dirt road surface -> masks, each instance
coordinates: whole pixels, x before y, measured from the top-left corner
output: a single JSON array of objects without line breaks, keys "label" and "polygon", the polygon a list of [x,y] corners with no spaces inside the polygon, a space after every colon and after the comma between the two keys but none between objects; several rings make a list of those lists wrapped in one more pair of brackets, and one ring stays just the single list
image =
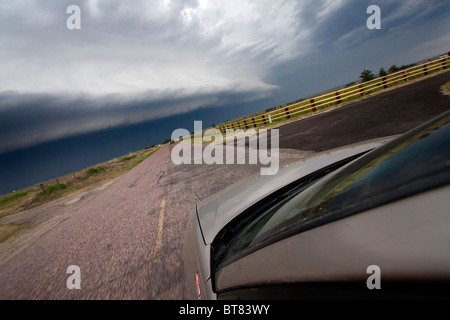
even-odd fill
[{"label": "dirt road surface", "polygon": [[[25,212],[1,219],[0,224],[12,222],[29,226],[21,232],[0,245],[0,299],[184,299],[186,290],[195,289],[192,283],[186,283],[183,270],[182,250],[186,224],[194,209],[197,202],[248,176],[259,172],[260,165],[174,165],[171,160],[171,149],[175,145],[167,145],[122,176],[104,185],[85,191]],[[421,123],[450,108],[450,97],[441,94],[440,85],[450,80],[450,72],[345,107],[280,127],[280,163],[285,163],[305,157],[317,151],[366,139],[401,133]],[[67,281],[70,276],[66,271],[71,264],[80,267],[81,289],[68,289]]]}]

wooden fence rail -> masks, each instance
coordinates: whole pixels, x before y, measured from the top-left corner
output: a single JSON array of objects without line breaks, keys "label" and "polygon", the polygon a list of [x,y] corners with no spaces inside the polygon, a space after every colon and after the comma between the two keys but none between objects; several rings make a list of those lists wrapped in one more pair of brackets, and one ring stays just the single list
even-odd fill
[{"label": "wooden fence rail", "polygon": [[354,85],[349,87],[345,87],[316,96],[305,99],[302,101],[267,112],[261,114],[243,118],[225,123],[216,127],[224,133],[228,129],[244,129],[255,128],[266,125],[269,123],[284,121],[301,114],[312,113],[325,108],[339,105],[345,102],[351,101],[378,91],[386,89],[395,85],[419,78],[437,71],[447,69],[450,57],[446,56],[417,65],[382,77],[378,77],[372,80]]}]

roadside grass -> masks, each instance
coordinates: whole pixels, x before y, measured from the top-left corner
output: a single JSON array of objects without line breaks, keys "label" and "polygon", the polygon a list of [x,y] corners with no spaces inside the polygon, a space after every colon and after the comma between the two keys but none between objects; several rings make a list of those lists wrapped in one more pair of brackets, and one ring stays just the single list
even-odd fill
[{"label": "roadside grass", "polygon": [[148,157],[157,151],[160,147],[157,147],[145,153],[141,154],[137,154],[137,153],[130,157],[131,158],[126,161],[133,160],[129,165],[128,164],[127,171],[133,168],[139,164]]},{"label": "roadside grass", "polygon": [[120,161],[124,162],[127,161],[128,161],[132,159],[136,158],[136,157],[135,153],[134,155],[126,156],[120,159]]},{"label": "roadside grass", "polygon": [[87,170],[87,174],[84,178],[86,179],[105,170],[105,167],[100,165],[101,166],[93,167],[92,167]]},{"label": "roadside grass", "polygon": [[441,86],[442,92],[443,94],[448,95],[450,96],[450,81],[447,82],[443,85]]},{"label": "roadside grass", "polygon": [[[83,169],[61,177],[19,190],[15,192],[0,196],[0,219],[41,205],[56,200],[73,193],[92,187],[103,184],[121,175],[136,166],[149,156],[155,152],[161,147],[154,147],[135,152],[121,158],[117,158],[97,165],[92,167]],[[9,226],[8,230],[14,229],[14,226]],[[5,232],[1,231],[0,237]],[[0,227],[5,228],[3,224]]]},{"label": "roadside grass", "polygon": [[4,241],[15,234],[22,229],[26,227],[25,225],[18,225],[14,223],[7,223],[9,224],[0,225],[0,243]]},{"label": "roadside grass", "polygon": [[0,201],[0,205],[4,205],[7,204],[12,201],[16,200],[20,198],[28,195],[28,192],[19,192],[7,197],[2,198]]}]

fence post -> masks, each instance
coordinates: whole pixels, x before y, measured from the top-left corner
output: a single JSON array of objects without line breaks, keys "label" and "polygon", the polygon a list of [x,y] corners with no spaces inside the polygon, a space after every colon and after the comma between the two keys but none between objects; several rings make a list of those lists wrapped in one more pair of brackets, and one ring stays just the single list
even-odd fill
[{"label": "fence post", "polygon": [[314,98],[310,99],[310,106],[312,107],[312,111],[315,112],[316,110]]},{"label": "fence post", "polygon": [[255,121],[254,116],[252,119],[254,128],[256,128],[257,127]]},{"label": "fence post", "polygon": [[336,98],[336,103],[339,104],[342,102],[339,92],[338,90],[335,94]]},{"label": "fence post", "polygon": [[360,90],[358,91],[360,91],[360,95],[363,96],[364,94],[364,88],[362,84],[359,85]]},{"label": "fence post", "polygon": [[289,119],[290,117],[289,110],[290,109],[286,107],[284,110],[285,110],[286,118]]},{"label": "fence post", "polygon": [[427,66],[426,62],[423,67],[424,75],[428,75]]},{"label": "fence post", "polygon": [[246,131],[248,128],[248,126],[246,120],[244,120],[244,124]]},{"label": "fence post", "polygon": [[386,77],[383,77],[382,79],[383,83],[382,81],[383,85],[384,90],[385,89],[389,87],[388,86],[387,82]]},{"label": "fence post", "polygon": [[263,124],[266,125],[266,121],[264,113],[262,116]]},{"label": "fence post", "polygon": [[444,57],[442,61],[442,65],[443,69],[446,69],[447,67],[446,62],[447,64],[447,57]]},{"label": "fence post", "polygon": [[404,82],[407,82],[408,80],[407,71],[405,71],[407,70],[403,71],[403,74]]}]

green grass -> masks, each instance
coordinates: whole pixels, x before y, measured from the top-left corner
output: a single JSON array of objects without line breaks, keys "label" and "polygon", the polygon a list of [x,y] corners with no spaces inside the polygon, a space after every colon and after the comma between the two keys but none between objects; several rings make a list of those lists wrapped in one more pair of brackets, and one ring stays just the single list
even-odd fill
[{"label": "green grass", "polygon": [[68,189],[69,186],[67,184],[59,183],[53,183],[55,184],[43,185],[42,184],[43,191],[39,192],[35,198],[34,199],[35,202],[40,203],[44,203],[55,199],[59,197],[60,195],[65,194]]},{"label": "green grass", "polygon": [[90,167],[92,168],[87,169],[87,173],[86,178],[88,178],[103,171],[105,171],[105,167],[100,165],[101,166],[94,167]]},{"label": "green grass", "polygon": [[28,195],[28,192],[19,192],[7,197],[1,199],[0,201],[0,205],[7,204],[8,202],[16,200],[20,198]]},{"label": "green grass", "polygon": [[45,186],[44,187],[44,194],[49,195],[50,195],[61,190],[63,190],[67,188],[67,185],[65,184],[55,183],[57,184],[53,184]]}]

